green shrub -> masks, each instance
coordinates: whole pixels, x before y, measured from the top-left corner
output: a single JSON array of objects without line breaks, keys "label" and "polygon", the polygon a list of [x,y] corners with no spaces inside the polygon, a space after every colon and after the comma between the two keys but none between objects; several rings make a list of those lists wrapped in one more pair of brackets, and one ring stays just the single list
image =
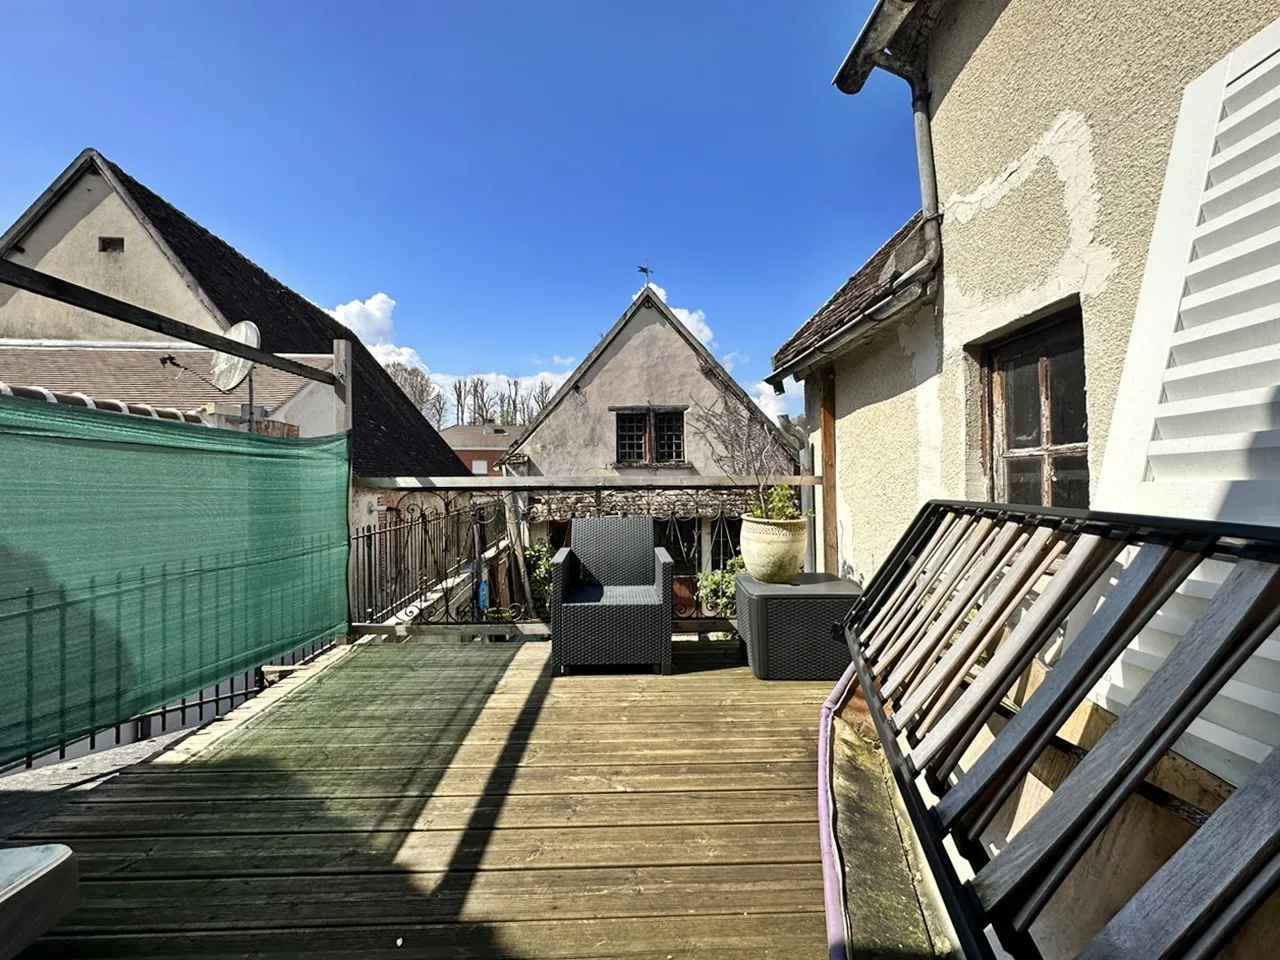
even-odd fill
[{"label": "green shrub", "polygon": [[775,520],[790,520],[799,519],[801,515],[795,492],[792,488],[784,485],[775,485],[769,491],[760,504],[754,505],[748,515],[755,518]]},{"label": "green shrub", "polygon": [[728,561],[722,570],[697,573],[698,600],[709,615],[730,618],[736,615],[736,575],[746,570],[741,556],[735,556]]},{"label": "green shrub", "polygon": [[549,598],[552,587],[551,561],[555,552],[547,538],[539,538],[523,550],[530,583],[534,611],[538,617],[545,618],[549,616]]}]

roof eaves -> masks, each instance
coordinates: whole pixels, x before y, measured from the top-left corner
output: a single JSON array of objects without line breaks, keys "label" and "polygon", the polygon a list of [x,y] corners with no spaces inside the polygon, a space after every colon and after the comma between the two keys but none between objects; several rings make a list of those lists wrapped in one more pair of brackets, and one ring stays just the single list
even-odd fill
[{"label": "roof eaves", "polygon": [[921,0],[878,0],[872,11],[841,64],[832,82],[842,93],[853,95],[860,91],[886,49],[891,43],[900,26]]}]

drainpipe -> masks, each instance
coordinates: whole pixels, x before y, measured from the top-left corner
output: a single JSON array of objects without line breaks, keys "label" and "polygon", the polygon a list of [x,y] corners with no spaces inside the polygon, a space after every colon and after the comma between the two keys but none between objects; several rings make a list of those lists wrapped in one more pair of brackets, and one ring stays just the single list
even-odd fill
[{"label": "drainpipe", "polygon": [[795,359],[772,373],[767,379],[777,393],[783,393],[783,378],[798,373],[805,373],[822,363],[823,359],[865,333],[871,325],[894,316],[923,296],[941,258],[942,249],[938,192],[929,111],[930,99],[923,68],[898,59],[882,49],[870,57],[875,65],[906,80],[911,87],[915,136],[922,209],[922,230],[923,250],[921,258],[894,280],[888,294],[880,300],[852,317],[838,329]]}]

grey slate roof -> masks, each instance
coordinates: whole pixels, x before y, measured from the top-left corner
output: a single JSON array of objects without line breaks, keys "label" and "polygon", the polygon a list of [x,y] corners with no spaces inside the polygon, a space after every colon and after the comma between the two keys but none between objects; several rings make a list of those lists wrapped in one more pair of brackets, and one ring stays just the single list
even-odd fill
[{"label": "grey slate roof", "polygon": [[333,339],[348,339],[352,345],[354,392],[352,439],[353,472],[364,477],[401,476],[461,476],[470,474],[463,463],[398,387],[356,335],[316,305],[283,284],[111,162],[102,159],[228,322],[251,319],[260,327],[263,348],[275,352],[312,353],[331,352]]},{"label": "grey slate roof", "polygon": [[201,300],[230,324],[250,318],[261,330],[263,348],[277,354],[332,354],[332,340],[345,339],[351,342],[353,370],[352,468],[362,477],[405,476],[469,476],[467,468],[398,387],[356,335],[315,304],[293,291],[93,149],[86,148],[0,238],[0,257],[4,255],[87,170],[94,169],[110,180],[140,217]]}]

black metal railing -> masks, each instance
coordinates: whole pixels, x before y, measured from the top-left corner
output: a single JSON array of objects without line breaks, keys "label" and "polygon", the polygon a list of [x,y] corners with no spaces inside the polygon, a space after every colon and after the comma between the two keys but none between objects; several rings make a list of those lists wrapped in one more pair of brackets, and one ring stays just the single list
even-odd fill
[{"label": "black metal railing", "polygon": [[[667,548],[675,563],[673,618],[693,631],[723,629],[725,612],[709,609],[697,592],[697,573],[721,568],[739,552],[740,519],[757,496],[758,482],[711,477],[673,482],[604,480],[559,486],[554,478],[475,478],[473,489],[401,488],[382,509],[380,524],[359,527],[352,535],[349,589],[353,622],[365,624],[468,625],[545,623],[550,556],[570,538],[574,518],[608,515],[650,516],[654,519],[655,545]],[[788,478],[811,483],[813,478]]]}]

